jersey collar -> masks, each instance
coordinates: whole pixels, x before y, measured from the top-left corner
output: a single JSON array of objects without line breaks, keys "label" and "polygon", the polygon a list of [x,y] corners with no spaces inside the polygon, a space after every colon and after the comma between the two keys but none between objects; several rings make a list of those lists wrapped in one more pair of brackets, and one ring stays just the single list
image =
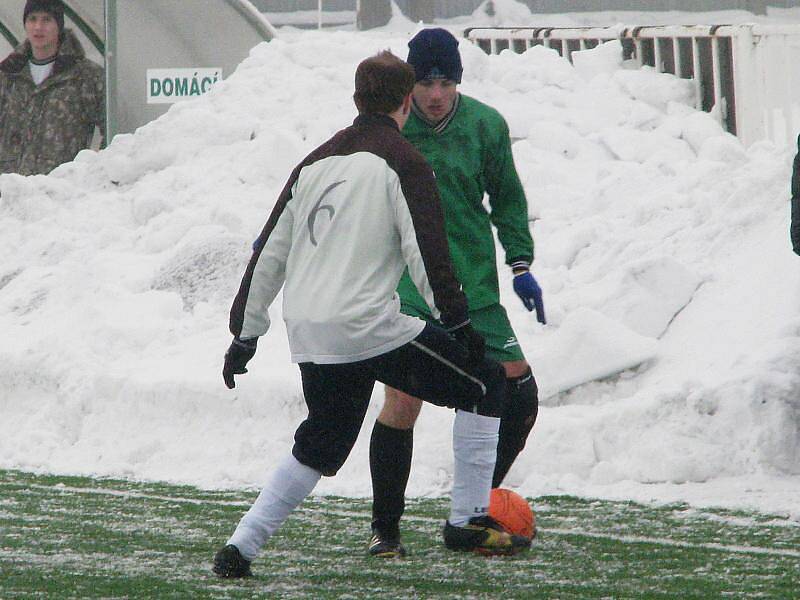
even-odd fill
[{"label": "jersey collar", "polygon": [[440,121],[436,122],[429,120],[418,106],[415,101],[412,104],[412,110],[417,117],[437,133],[441,133],[447,127],[454,117],[460,102],[460,93],[457,93],[451,111],[444,117]]}]

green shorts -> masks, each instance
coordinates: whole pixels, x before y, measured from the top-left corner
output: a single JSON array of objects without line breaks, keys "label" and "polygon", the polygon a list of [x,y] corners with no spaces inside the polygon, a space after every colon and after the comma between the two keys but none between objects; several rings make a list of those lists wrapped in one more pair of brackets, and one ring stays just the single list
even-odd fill
[{"label": "green shorts", "polygon": [[[507,313],[503,306],[499,303],[468,312],[473,326],[486,340],[486,354],[491,358],[500,362],[506,362],[517,361],[525,359],[519,343],[508,318]],[[401,304],[401,311],[407,315],[417,317],[432,323],[439,324],[428,311],[422,311],[411,305]]]}]

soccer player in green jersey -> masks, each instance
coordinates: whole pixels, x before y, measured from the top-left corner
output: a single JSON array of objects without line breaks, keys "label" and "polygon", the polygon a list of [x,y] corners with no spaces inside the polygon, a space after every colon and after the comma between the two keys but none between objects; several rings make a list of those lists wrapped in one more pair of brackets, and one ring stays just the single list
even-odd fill
[{"label": "soccer player in green jersey", "polygon": [[[467,296],[472,325],[485,337],[487,354],[504,365],[506,376],[506,408],[501,420],[493,487],[499,486],[525,443],[538,414],[538,387],[500,300],[494,238],[492,232],[493,224],[505,253],[505,262],[514,272],[513,288],[529,311],[536,310],[538,322],[545,323],[541,289],[529,270],[533,257],[533,243],[528,224],[527,200],[513,162],[508,126],[497,110],[457,91],[463,70],[456,38],[444,29],[427,29],[418,33],[409,43],[408,63],[416,69],[412,113],[402,133],[423,155],[434,169],[445,216],[446,231],[454,268]],[[373,519],[369,555],[384,557],[404,556],[405,550],[400,541],[399,522],[405,506],[404,497],[411,464],[413,429],[422,401],[387,386],[385,403],[371,434],[370,463],[373,487]],[[407,273],[397,286],[404,313],[429,320],[434,318]],[[488,194],[490,211],[483,205],[484,194]]]}]

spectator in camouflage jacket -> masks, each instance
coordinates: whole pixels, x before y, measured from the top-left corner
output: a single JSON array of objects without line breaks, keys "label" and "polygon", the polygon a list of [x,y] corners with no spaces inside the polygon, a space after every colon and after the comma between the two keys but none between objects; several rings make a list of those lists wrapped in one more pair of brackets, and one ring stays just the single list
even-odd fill
[{"label": "spectator in camouflage jacket", "polygon": [[[96,125],[104,134],[105,108],[104,76],[102,68],[86,58],[83,48],[73,32],[63,28],[63,7],[60,0],[28,0],[24,17],[27,39],[0,64],[0,173],[14,172],[25,175],[48,173],[58,165],[73,160],[80,150],[90,147]],[[47,20],[49,14],[58,25],[57,40],[53,37],[55,54],[41,61],[41,35],[34,32],[36,19]],[[52,67],[45,79],[37,85],[33,74],[37,68],[51,63]]]}]

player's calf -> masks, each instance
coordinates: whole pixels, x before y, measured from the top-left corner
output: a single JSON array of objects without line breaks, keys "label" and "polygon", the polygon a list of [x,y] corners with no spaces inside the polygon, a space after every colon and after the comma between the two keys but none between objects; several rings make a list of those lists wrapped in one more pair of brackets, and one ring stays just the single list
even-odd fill
[{"label": "player's calf", "polygon": [[493,488],[499,487],[510,469],[514,461],[524,447],[538,415],[538,387],[530,368],[525,374],[516,378],[509,378],[507,381],[504,411],[501,418],[497,451],[497,458],[492,483]]}]

